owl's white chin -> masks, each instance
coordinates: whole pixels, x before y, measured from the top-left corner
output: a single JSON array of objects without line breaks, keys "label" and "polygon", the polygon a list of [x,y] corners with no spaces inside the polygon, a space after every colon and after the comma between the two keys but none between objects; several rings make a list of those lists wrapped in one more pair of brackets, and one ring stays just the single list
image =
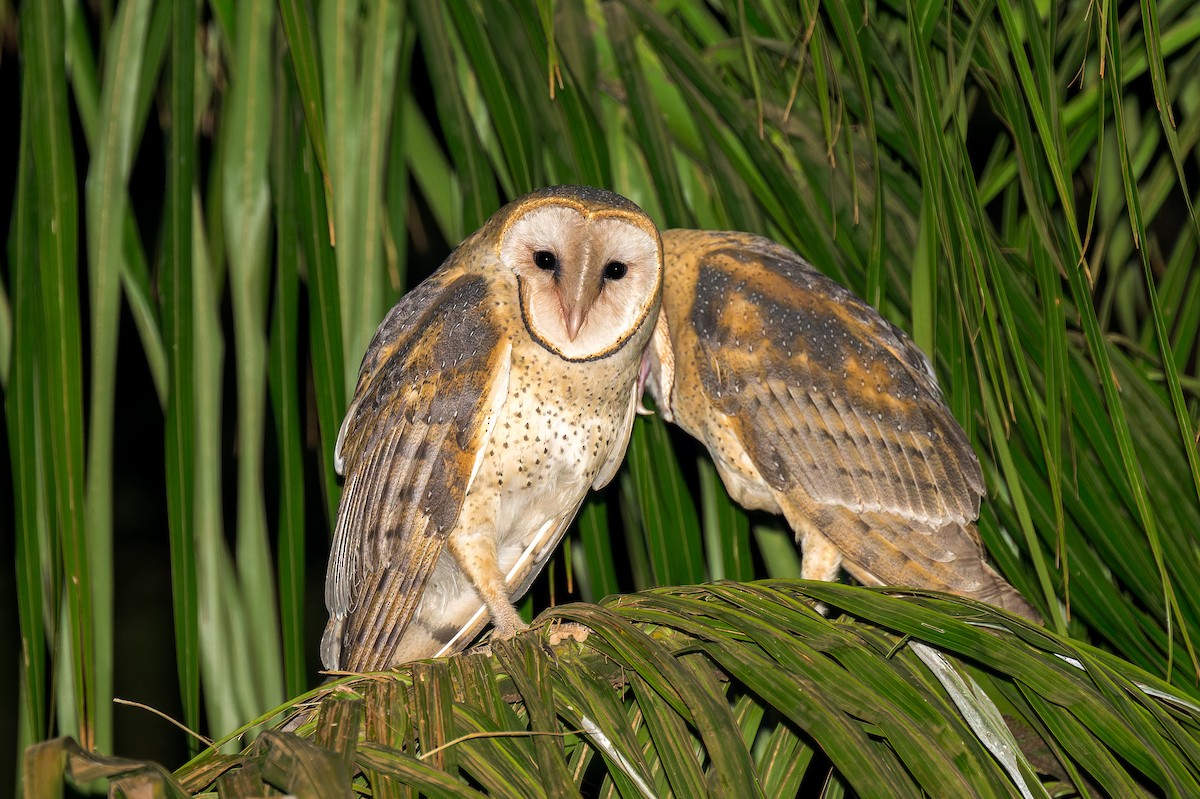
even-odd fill
[{"label": "owl's white chin", "polygon": [[589,361],[607,357],[618,351],[634,338],[644,328],[648,329],[647,321],[658,302],[651,301],[639,307],[631,303],[623,303],[619,297],[601,297],[591,309],[574,338],[569,335],[565,313],[556,292],[533,289],[529,280],[518,277],[522,320],[531,336],[542,347],[568,361]]}]

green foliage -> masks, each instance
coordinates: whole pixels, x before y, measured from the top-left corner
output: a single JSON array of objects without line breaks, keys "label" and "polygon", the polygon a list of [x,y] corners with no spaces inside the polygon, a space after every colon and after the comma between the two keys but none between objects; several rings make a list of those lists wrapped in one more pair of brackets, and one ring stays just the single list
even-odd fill
[{"label": "green foliage", "polygon": [[[505,200],[549,182],[600,183],[638,202],[662,225],[741,229],[775,237],[876,304],[931,355],[948,399],[979,453],[989,486],[979,529],[996,566],[1044,612],[1050,632],[986,635],[937,602],[895,602],[849,587],[795,589],[872,624],[804,620],[789,651],[755,633],[780,611],[753,601],[703,631],[666,618],[688,610],[663,599],[652,619],[630,604],[631,620],[677,628],[690,641],[651,670],[622,666],[623,694],[613,695],[518,648],[496,650],[523,709],[462,710],[459,697],[425,697],[453,730],[583,722],[535,703],[583,697],[605,731],[636,716],[635,737],[613,743],[653,786],[720,792],[697,748],[736,728],[747,749],[709,753],[724,780],[754,775],[767,795],[793,790],[809,768],[835,769],[828,791],[883,792],[860,781],[903,761],[910,792],[945,776],[945,740],[900,741],[899,726],[930,727],[912,703],[919,694],[953,730],[963,718],[909,648],[863,679],[896,633],[926,642],[1098,783],[1188,795],[1197,779],[1194,708],[1148,700],[1129,681],[1198,697],[1200,454],[1200,279],[1193,188],[1200,134],[1200,15],[1189,0],[1129,4],[762,0],[623,0],[403,3],[398,0],[282,0],[278,2],[23,3],[19,21],[20,98],[5,100],[21,124],[6,255],[0,275],[0,364],[13,484],[18,614],[22,632],[20,745],[64,734],[107,753],[112,750],[113,598],[114,412],[128,398],[115,370],[122,307],[130,312],[161,409],[177,667],[185,724],[221,737],[317,680],[305,671],[304,619],[324,615],[302,599],[324,564],[303,560],[307,540],[328,534],[303,513],[306,494],[319,496],[327,528],[339,497],[331,450],[365,345],[389,304]],[[731,504],[705,455],[657,420],[640,420],[618,485],[586,505],[570,554],[585,599],[657,584],[788,574],[791,541]],[[562,745],[535,737],[440,755],[485,788],[566,790]],[[904,705],[888,716],[847,716],[835,671],[820,671],[800,707],[751,683],[754,667],[790,668],[828,638],[864,693]],[[408,779],[448,792],[447,776],[374,732],[347,762],[373,780]],[[715,669],[747,692],[691,706],[662,682],[668,673],[711,689]],[[1009,779],[969,739],[955,769],[1002,794]],[[604,758],[614,791],[637,796],[636,780],[580,738],[570,769]],[[134,185],[130,175],[162,151],[162,187]],[[1079,665],[1106,705],[1081,698]],[[223,495],[223,468],[236,460],[236,495]],[[0,29],[16,29],[15,12],[0,2]],[[1015,635],[1042,666],[1017,661]],[[760,650],[725,652],[730,637]]]}]

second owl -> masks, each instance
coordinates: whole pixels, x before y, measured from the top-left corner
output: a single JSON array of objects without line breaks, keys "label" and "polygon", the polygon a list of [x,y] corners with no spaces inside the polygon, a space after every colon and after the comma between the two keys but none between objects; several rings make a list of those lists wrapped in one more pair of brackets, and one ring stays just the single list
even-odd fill
[{"label": "second owl", "polygon": [[803,548],[802,577],[832,581],[842,566],[863,584],[906,586],[947,591],[993,603],[1037,621],[1040,617],[1024,598],[985,562],[975,523],[984,486],[979,463],[964,433],[942,399],[931,364],[909,338],[851,292],[819,273],[796,253],[766,239],[746,233],[680,229],[662,232],[666,269],[663,310],[670,333],[670,347],[655,347],[654,368],[647,384],[664,415],[705,444],[731,497],[745,507],[783,514]]}]

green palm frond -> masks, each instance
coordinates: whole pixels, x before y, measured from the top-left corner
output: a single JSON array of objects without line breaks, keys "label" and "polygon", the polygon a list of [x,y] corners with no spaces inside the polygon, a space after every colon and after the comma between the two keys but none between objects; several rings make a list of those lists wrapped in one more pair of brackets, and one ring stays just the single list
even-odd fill
[{"label": "green palm frond", "polygon": [[[397,795],[411,789],[428,796],[620,795],[633,797],[838,795],[842,788],[860,796],[1045,796],[1098,790],[1121,796],[1192,795],[1200,789],[1200,707],[1148,673],[1095,649],[974,602],[915,594],[898,597],[841,586],[787,580],[657,589],[593,605],[569,604],[544,615],[534,632],[445,660],[416,663],[393,673],[343,677],[277,710],[275,727],[232,758],[210,747],[164,782],[185,795],[201,795],[215,783],[222,796],[261,796],[265,784],[299,796]],[[41,750],[67,753],[68,775],[83,781],[103,767],[123,779],[146,780],[146,765],[95,761],[57,740]],[[28,757],[42,785],[62,780],[63,762],[33,749]],[[547,644],[560,622],[582,623],[591,630],[584,643]],[[813,600],[833,608],[833,619],[812,611]]]}]

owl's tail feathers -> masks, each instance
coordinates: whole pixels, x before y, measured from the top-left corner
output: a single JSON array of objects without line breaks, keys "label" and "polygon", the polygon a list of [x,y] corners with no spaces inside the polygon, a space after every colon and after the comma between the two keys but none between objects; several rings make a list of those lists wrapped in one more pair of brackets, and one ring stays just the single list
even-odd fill
[{"label": "owl's tail feathers", "polygon": [[1041,615],[1017,590],[987,564],[983,564],[983,568],[990,577],[990,582],[977,592],[971,596],[985,602],[1002,608],[1022,616],[1031,621],[1039,624],[1044,623]]},{"label": "owl's tail feathers", "polygon": [[323,667],[328,670],[336,670],[340,668],[342,637],[342,630],[344,623],[344,617],[330,617],[323,634],[320,647],[320,653]]},{"label": "owl's tail feathers", "polygon": [[[956,579],[944,580],[935,579],[928,571],[910,568],[905,570],[910,573],[904,578],[889,579],[876,574],[846,558],[841,565],[860,583],[870,586],[906,586],[927,590],[943,591],[977,600],[1012,612],[1038,624],[1044,623],[1040,613],[1009,583],[988,565],[980,560],[977,567],[971,570],[976,572],[977,579],[962,581]],[[913,572],[921,571],[923,579],[914,579]]]},{"label": "owl's tail feathers", "polygon": [[[826,534],[844,555],[843,567],[858,580],[867,585],[905,586],[947,592],[971,598],[1006,609],[1037,623],[1043,622],[1040,614],[1019,592],[984,561],[984,552],[974,525],[950,522],[935,528],[922,525],[919,521],[890,514],[868,512],[856,515],[849,527],[858,528],[850,535]],[[832,532],[840,526],[835,524],[823,528]]]}]

